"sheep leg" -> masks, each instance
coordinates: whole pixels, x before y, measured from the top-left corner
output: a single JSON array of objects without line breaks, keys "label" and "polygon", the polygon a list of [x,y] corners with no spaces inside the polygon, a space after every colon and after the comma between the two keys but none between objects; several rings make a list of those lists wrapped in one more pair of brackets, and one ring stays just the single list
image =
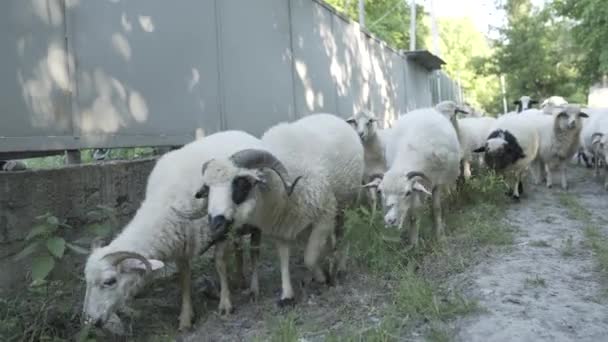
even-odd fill
[{"label": "sheep leg", "polygon": [[412,209],[410,209],[406,215],[405,219],[403,220],[409,225],[408,230],[408,239],[410,247],[416,247],[418,243],[418,237],[419,233],[418,230],[418,226],[412,213],[411,214]]},{"label": "sheep leg", "polygon": [[179,330],[182,331],[190,329],[192,325],[193,311],[192,305],[191,290],[191,267],[189,259],[179,259],[177,263],[180,281],[182,299],[181,312],[179,318]]},{"label": "sheep leg", "polygon": [[594,164],[594,175],[596,179],[598,179],[600,175],[599,174],[599,158],[596,156]]},{"label": "sheep leg", "polygon": [[215,255],[214,255],[216,270],[219,276],[220,280],[220,302],[218,308],[220,315],[226,315],[232,313],[233,309],[231,304],[230,295],[229,285],[227,277],[227,270],[225,257],[226,241],[218,241],[215,246]]},{"label": "sheep leg", "polygon": [[561,183],[563,191],[568,189],[567,174],[567,165],[566,163],[562,163],[562,165],[560,165],[561,177]]},{"label": "sheep leg", "polygon": [[235,237],[233,241],[233,246],[234,248],[236,273],[239,278],[238,281],[239,288],[246,288],[246,276],[244,272],[243,263],[244,265],[244,260],[243,245],[244,239],[243,235]]},{"label": "sheep leg", "polygon": [[537,159],[532,162],[531,169],[534,179],[534,184],[539,186],[542,181],[543,169],[542,163]]},{"label": "sheep leg", "polygon": [[521,184],[521,176],[522,176],[521,172],[516,172],[515,175],[514,180],[514,185],[512,191],[512,196],[517,202],[520,198],[520,191],[523,192],[523,184]]},{"label": "sheep leg", "polygon": [[545,167],[546,177],[546,184],[547,188],[552,188],[553,183],[552,182],[552,171],[548,164],[545,164],[544,167]]},{"label": "sheep leg", "polygon": [[471,179],[470,178],[472,173],[471,172],[471,161],[469,160],[464,160],[463,163],[463,172],[465,180]]},{"label": "sheep leg", "polygon": [[291,282],[289,264],[289,245],[283,242],[277,242],[277,246],[280,262],[280,266],[282,286],[282,290],[281,297],[278,303],[279,306],[282,307],[295,304],[294,297],[294,293],[293,288]]},{"label": "sheep leg", "polygon": [[252,273],[250,285],[250,293],[256,302],[259,295],[259,289],[258,270],[257,266],[259,258],[260,252],[261,235],[261,231],[257,229],[253,229],[251,233],[250,253]]},{"label": "sheep leg", "polygon": [[315,280],[319,283],[327,283],[327,278],[323,272],[319,264],[319,260],[328,239],[332,239],[332,242],[335,241],[334,235],[335,220],[335,216],[331,215],[322,220],[314,226],[309,237],[305,252],[304,261],[306,266],[313,274]]},{"label": "sheep leg", "polygon": [[370,188],[369,191],[370,196],[371,200],[371,214],[372,220],[375,216],[377,207],[377,192],[375,188]]},{"label": "sheep leg", "polygon": [[432,199],[431,214],[433,219],[434,225],[434,233],[437,240],[443,239],[444,235],[444,225],[442,216],[441,197],[441,187],[437,186],[432,190]]}]

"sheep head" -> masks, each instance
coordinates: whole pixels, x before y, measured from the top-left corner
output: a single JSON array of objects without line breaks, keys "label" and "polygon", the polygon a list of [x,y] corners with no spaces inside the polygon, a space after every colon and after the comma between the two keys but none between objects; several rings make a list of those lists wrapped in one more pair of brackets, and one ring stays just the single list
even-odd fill
[{"label": "sheep head", "polygon": [[523,96],[517,100],[512,103],[517,106],[517,112],[519,113],[527,109],[531,109],[533,104],[538,104],[537,100],[533,99],[529,96]]},{"label": "sheep head", "polygon": [[594,154],[602,160],[606,160],[608,156],[608,135],[600,132],[597,132],[592,135],[592,146]]},{"label": "sheep head", "polygon": [[194,197],[207,199],[208,206],[207,210],[211,228],[213,235],[222,230],[226,232],[235,222],[239,225],[246,224],[255,210],[258,198],[255,193],[259,191],[266,192],[270,191],[283,193],[286,197],[290,197],[301,177],[296,177],[292,182],[284,165],[273,155],[268,151],[253,149],[246,149],[235,153],[227,159],[213,159],[205,163],[202,168],[203,178],[203,184]]},{"label": "sheep head", "polygon": [[371,137],[374,135],[377,129],[377,119],[375,115],[371,111],[363,110],[356,113],[351,117],[346,120],[356,131],[363,142],[367,141]]},{"label": "sheep head", "polygon": [[137,291],[147,275],[152,271],[163,267],[164,263],[159,260],[149,259],[137,253],[128,251],[112,251],[107,247],[101,247],[100,240],[95,240],[91,247],[92,251],[87,261],[85,268],[86,290],[83,306],[83,313],[82,318],[84,323],[102,327],[116,311],[120,309]]},{"label": "sheep head", "polygon": [[416,171],[405,173],[393,172],[389,170],[382,179],[376,178],[369,183],[364,185],[365,188],[376,188],[382,197],[384,212],[385,216],[384,221],[387,226],[396,226],[401,229],[409,211],[420,207],[426,197],[431,195],[432,184],[428,177],[422,173]]},{"label": "sheep head", "polygon": [[503,170],[514,163],[518,160],[525,157],[525,155],[516,137],[507,130],[498,129],[492,132],[491,132],[483,146],[472,151],[475,153],[484,153],[484,160],[487,165],[493,169],[498,171]]},{"label": "sheep head", "polygon": [[555,119],[555,123],[558,128],[563,131],[581,129],[582,127],[582,118],[587,118],[590,116],[588,114],[582,111],[579,105],[572,104],[568,104],[563,106],[557,107],[553,110],[553,114]]},{"label": "sheep head", "polygon": [[435,109],[445,116],[450,120],[455,119],[456,115],[460,113],[461,114],[468,115],[469,113],[465,106],[461,106],[457,105],[454,101],[442,101],[435,106]]}]

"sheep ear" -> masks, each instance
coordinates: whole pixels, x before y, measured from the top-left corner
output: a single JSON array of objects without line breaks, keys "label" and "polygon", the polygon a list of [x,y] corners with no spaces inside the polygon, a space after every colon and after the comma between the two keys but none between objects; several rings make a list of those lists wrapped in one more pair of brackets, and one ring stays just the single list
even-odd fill
[{"label": "sheep ear", "polygon": [[345,120],[348,124],[354,125],[356,122],[356,121],[354,117],[351,117]]},{"label": "sheep ear", "polygon": [[579,115],[581,117],[588,118],[589,116],[588,114],[584,112],[580,112]]},{"label": "sheep ear", "polygon": [[538,101],[537,100],[533,100],[533,99],[528,102],[531,104],[538,104]]},{"label": "sheep ear", "polygon": [[482,153],[487,151],[487,147],[485,146],[481,146],[483,147],[480,147],[472,151],[474,153]]},{"label": "sheep ear", "polygon": [[[124,260],[120,263],[122,270],[126,272],[141,271],[146,271],[146,266],[142,261],[135,259],[130,258]],[[147,259],[150,263],[152,272],[164,267],[164,263],[162,261],[154,259]]]},{"label": "sheep ear", "polygon": [[517,105],[521,104],[521,101],[520,100],[517,100],[513,101],[514,106],[515,105]]},{"label": "sheep ear", "polygon": [[592,136],[592,145],[595,145],[600,142],[603,136],[603,134],[601,133],[594,133]]},{"label": "sheep ear", "polygon": [[416,181],[413,184],[412,188],[416,191],[418,191],[426,194],[430,196],[432,193],[423,186],[420,182]]}]

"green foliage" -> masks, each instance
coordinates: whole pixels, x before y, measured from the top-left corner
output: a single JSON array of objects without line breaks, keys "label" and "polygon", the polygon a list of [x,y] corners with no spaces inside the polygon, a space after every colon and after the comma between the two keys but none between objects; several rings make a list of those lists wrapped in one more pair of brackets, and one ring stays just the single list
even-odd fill
[{"label": "green foliage", "polygon": [[577,54],[576,64],[580,70],[580,79],[585,86],[589,86],[597,82],[604,76],[608,74],[608,49],[606,43],[608,40],[608,3],[604,0],[554,0],[553,5],[559,15],[563,16],[573,21],[573,24],[571,32],[574,38],[574,44],[578,50]]},{"label": "green foliage", "polygon": [[[409,38],[410,10],[403,0],[365,0],[366,29],[386,42],[393,47],[399,49],[409,50]],[[424,20],[426,14],[422,5],[417,5],[416,14],[416,22],[417,26],[416,35],[417,49],[424,49],[425,39],[429,33],[429,29]],[[327,0],[327,2],[346,15],[353,20],[358,22],[358,1],[354,0]]]}]

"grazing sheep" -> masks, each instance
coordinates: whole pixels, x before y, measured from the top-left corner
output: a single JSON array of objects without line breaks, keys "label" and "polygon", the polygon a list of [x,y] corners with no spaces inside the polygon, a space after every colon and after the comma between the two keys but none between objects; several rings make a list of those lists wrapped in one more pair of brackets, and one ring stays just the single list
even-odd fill
[{"label": "grazing sheep", "polygon": [[568,185],[567,180],[567,167],[568,163],[578,150],[581,129],[582,127],[582,118],[588,118],[587,114],[581,111],[580,106],[571,104],[561,107],[555,107],[554,112],[552,116],[542,115],[536,115],[536,113],[524,114],[523,116],[528,118],[528,124],[533,126],[537,129],[539,136],[539,149],[538,154],[532,164],[532,170],[539,173],[535,176],[537,185],[545,177],[547,187],[551,188],[553,184],[552,179],[552,171],[559,169],[561,176],[561,184],[563,189],[567,189]]},{"label": "grazing sheep", "polygon": [[520,97],[520,99],[514,101],[513,104],[517,106],[516,112],[519,113],[527,109],[531,109],[533,104],[538,104],[538,101],[533,99],[529,96],[523,95],[525,96]]},{"label": "grazing sheep", "polygon": [[280,123],[265,132],[262,138],[263,146],[242,149],[228,158],[218,158],[203,165],[202,191],[208,199],[208,212],[212,227],[223,230],[232,225],[252,225],[260,228],[264,235],[276,240],[280,263],[282,290],[279,302],[280,306],[294,303],[294,292],[292,286],[289,265],[290,245],[303,231],[310,232],[303,261],[319,283],[329,280],[319,262],[328,247],[336,248],[336,222],[341,215],[341,210],[356,199],[364,172],[364,151],[358,135],[342,118],[328,114],[313,114],[291,123]]},{"label": "grazing sheep", "polygon": [[[366,184],[382,177],[387,168],[387,164],[385,156],[385,147],[377,125],[377,118],[372,112],[364,110],[357,113],[345,121],[353,127],[360,137],[364,149],[365,167],[362,183]],[[377,206],[377,192],[372,189],[368,193],[372,210],[374,213]]]},{"label": "grazing sheep", "polygon": [[493,124],[495,123],[496,119],[491,117],[473,117],[469,118],[458,119],[458,125],[462,136],[461,147],[463,155],[463,174],[466,180],[471,177],[471,164],[473,160],[473,151],[483,146]]},{"label": "grazing sheep", "polygon": [[[182,300],[179,322],[180,331],[191,327],[193,312],[191,300],[191,259],[196,256],[204,243],[209,240],[205,217],[206,213],[194,196],[194,191],[201,183],[200,165],[210,159],[226,157],[241,149],[260,146],[261,142],[256,138],[244,132],[228,131],[214,134],[188,144],[179,149],[163,155],[157,162],[148,179],[145,198],[134,217],[111,243],[103,247],[94,242],[84,270],[87,287],[83,307],[84,322],[101,326],[135,294],[148,279],[150,272],[164,267],[166,261],[175,261],[178,268]],[[221,281],[223,288],[226,282],[225,276]],[[222,297],[226,296],[225,289],[222,289]]]},{"label": "grazing sheep", "polygon": [[508,195],[512,196],[515,200],[519,200],[523,189],[522,179],[531,162],[536,158],[539,147],[539,138],[537,130],[528,123],[529,118],[518,114],[507,114],[498,118],[491,129],[491,134],[486,138],[485,145],[473,151],[478,153],[485,152],[484,161],[487,166],[499,172],[513,176],[514,183],[513,187],[509,189]]},{"label": "grazing sheep", "polygon": [[420,208],[427,196],[432,196],[432,216],[434,220],[435,236],[439,238],[443,236],[443,222],[441,210],[441,195],[451,185],[455,182],[459,174],[459,164],[461,153],[458,137],[451,121],[452,117],[444,114],[433,108],[426,108],[412,111],[399,118],[392,134],[390,148],[395,151],[394,161],[379,184],[369,183],[366,187],[378,188],[382,195],[385,211],[384,221],[387,225],[396,226],[401,229],[405,221],[409,226],[409,244],[415,246],[418,242],[418,229],[414,221],[414,211]]}]

